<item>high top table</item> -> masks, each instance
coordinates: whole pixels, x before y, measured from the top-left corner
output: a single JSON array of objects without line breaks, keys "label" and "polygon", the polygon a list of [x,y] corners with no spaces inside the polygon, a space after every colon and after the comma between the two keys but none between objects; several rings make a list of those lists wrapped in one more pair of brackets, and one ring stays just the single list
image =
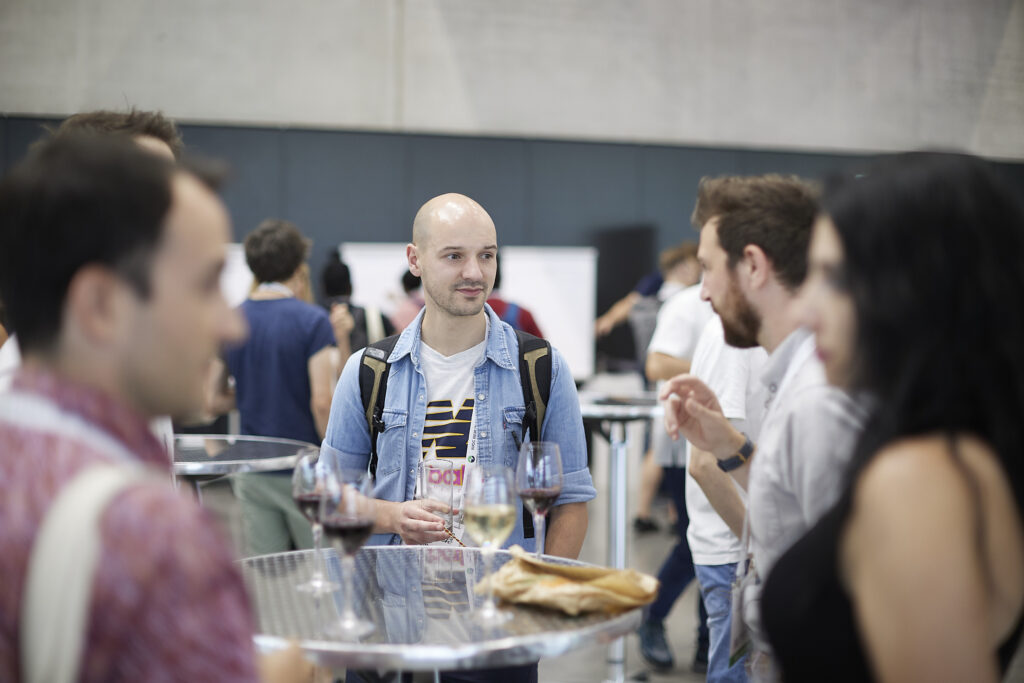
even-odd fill
[{"label": "high top table", "polygon": [[[614,615],[591,614],[571,617],[558,612],[527,606],[502,606],[513,618],[497,627],[484,627],[473,620],[473,611],[484,599],[472,591],[483,569],[480,549],[437,546],[366,546],[357,553],[354,587],[356,613],[374,623],[375,631],[355,642],[331,638],[328,627],[340,617],[343,596],[341,590],[319,598],[296,590],[296,585],[309,579],[313,565],[313,551],[300,551],[242,559],[241,570],[252,599],[257,623],[256,646],[264,651],[282,648],[293,638],[312,661],[337,673],[347,668],[397,672],[434,671],[457,670],[520,665],[559,655],[582,646],[611,642],[635,630],[641,622],[640,608]],[[340,561],[332,549],[324,550],[328,575],[340,584]],[[496,551],[494,566],[499,567],[512,556],[506,551]],[[545,555],[548,561],[583,566],[580,562]]]},{"label": "high top table", "polygon": [[252,436],[227,435],[177,434],[174,440],[174,475],[186,478],[194,485],[197,495],[201,501],[200,482],[214,477],[243,472],[266,472],[292,469],[300,457],[308,453],[317,454],[319,450],[318,446],[297,440]]},{"label": "high top table", "polygon": [[[626,530],[628,513],[626,504],[628,443],[626,436],[626,423],[651,420],[663,417],[663,408],[658,402],[655,394],[647,392],[630,396],[597,395],[581,392],[579,396],[582,416],[585,421],[598,421],[609,428],[597,430],[610,444],[609,479],[608,566],[619,569],[625,568],[626,550]],[[621,639],[610,644],[608,654],[609,681],[620,683],[625,680],[625,641]]]}]

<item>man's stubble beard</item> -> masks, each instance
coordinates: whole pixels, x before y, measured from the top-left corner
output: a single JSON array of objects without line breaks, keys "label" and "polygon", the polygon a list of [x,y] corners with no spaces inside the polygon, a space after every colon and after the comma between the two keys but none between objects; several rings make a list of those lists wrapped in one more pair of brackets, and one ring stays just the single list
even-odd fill
[{"label": "man's stubble beard", "polygon": [[[730,310],[719,313],[723,328],[724,338],[727,344],[736,348],[753,348],[759,346],[758,336],[761,328],[762,321],[761,316],[753,307],[740,289],[734,276],[730,281],[730,286],[726,301],[731,303]],[[728,318],[725,313],[729,314]]]}]

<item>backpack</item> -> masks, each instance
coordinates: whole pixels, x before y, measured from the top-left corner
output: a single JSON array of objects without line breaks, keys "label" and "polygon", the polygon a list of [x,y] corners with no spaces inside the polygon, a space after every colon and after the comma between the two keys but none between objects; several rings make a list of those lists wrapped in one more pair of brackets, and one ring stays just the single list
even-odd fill
[{"label": "backpack", "polygon": [[[549,398],[552,375],[552,362],[551,345],[546,340],[516,329],[521,387],[525,408],[521,438],[516,443],[521,444],[530,436],[531,440],[539,440]],[[378,461],[377,448],[377,438],[384,430],[383,413],[390,363],[387,361],[401,334],[396,334],[371,344],[364,349],[359,368],[359,383],[361,399],[370,437],[370,451],[369,472],[375,476]],[[523,508],[524,538],[532,538],[534,533],[532,516]]]}]

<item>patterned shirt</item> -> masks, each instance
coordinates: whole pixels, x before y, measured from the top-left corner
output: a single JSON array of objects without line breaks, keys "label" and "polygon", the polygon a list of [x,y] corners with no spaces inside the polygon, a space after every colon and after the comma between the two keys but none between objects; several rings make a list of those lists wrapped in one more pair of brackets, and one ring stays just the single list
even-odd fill
[{"label": "patterned shirt", "polygon": [[[93,585],[78,681],[257,681],[252,635],[252,619],[245,591],[228,546],[208,513],[169,486],[139,484],[116,496],[101,517],[103,548]],[[0,421],[0,681],[20,681],[20,609],[27,562],[36,533],[49,506],[64,485],[87,465],[111,461],[111,455],[66,435]],[[44,371],[22,369],[12,388],[44,398],[123,444],[140,462],[169,474],[168,456],[139,414],[95,389],[78,385]]]}]

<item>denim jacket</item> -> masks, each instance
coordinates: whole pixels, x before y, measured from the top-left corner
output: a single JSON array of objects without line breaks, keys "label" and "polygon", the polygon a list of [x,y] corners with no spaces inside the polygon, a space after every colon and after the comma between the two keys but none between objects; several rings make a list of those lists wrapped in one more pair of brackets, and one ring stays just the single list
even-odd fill
[{"label": "denim jacket", "polygon": [[[386,426],[377,441],[376,495],[380,499],[399,502],[413,499],[416,469],[422,453],[422,430],[425,420],[427,397],[420,357],[420,332],[424,311],[403,332],[391,354],[383,421]],[[489,322],[484,359],[474,368],[475,421],[479,463],[502,463],[514,470],[518,459],[517,441],[522,438],[522,423],[525,410],[519,377],[517,337],[512,327],[501,321],[489,306],[484,305]],[[559,444],[563,462],[564,484],[557,505],[591,500],[596,494],[587,464],[587,453],[578,397],[568,366],[559,352],[553,349],[551,389],[541,437]],[[358,376],[362,353],[357,351],[348,359],[335,391],[321,454],[347,468],[368,468],[370,442],[360,394]],[[531,551],[535,539],[524,539],[521,504],[517,498],[516,526],[505,545],[518,544]],[[377,534],[370,538],[370,544],[396,544],[402,542],[398,534]]]}]

